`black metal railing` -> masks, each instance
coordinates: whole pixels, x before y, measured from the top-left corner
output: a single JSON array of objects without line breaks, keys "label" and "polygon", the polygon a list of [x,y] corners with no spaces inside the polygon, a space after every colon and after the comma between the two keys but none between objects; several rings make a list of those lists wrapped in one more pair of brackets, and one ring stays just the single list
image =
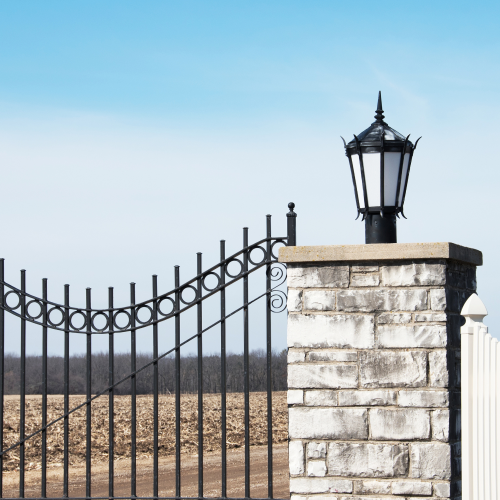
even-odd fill
[{"label": "black metal railing", "polygon": [[[20,288],[7,283],[4,277],[4,260],[0,258],[0,414],[2,421],[0,432],[0,497],[4,498],[4,457],[15,451],[19,453],[19,498],[26,498],[26,466],[25,447],[29,440],[41,439],[41,480],[39,497],[47,499],[48,467],[47,430],[62,421],[63,427],[62,498],[186,498],[181,496],[181,348],[196,339],[197,358],[198,498],[204,498],[203,333],[220,326],[221,466],[220,498],[228,498],[227,415],[226,327],[228,319],[238,313],[243,315],[244,422],[244,496],[251,499],[250,453],[249,306],[261,299],[266,300],[267,427],[267,497],[273,499],[273,421],[271,360],[272,356],[271,312],[280,312],[286,309],[286,293],[279,288],[286,280],[286,267],[277,262],[277,245],[296,245],[296,215],[290,202],[287,217],[287,237],[272,237],[270,214],[266,220],[266,237],[252,244],[248,243],[248,228],[243,229],[243,249],[226,258],[225,240],[220,242],[220,262],[203,272],[201,252],[197,254],[197,275],[181,285],[179,266],[174,267],[175,288],[167,293],[159,294],[157,276],[152,276],[152,299],[136,303],[135,283],[130,284],[130,305],[115,307],[112,286],[108,292],[108,308],[92,308],[91,288],[86,289],[86,304],[84,308],[71,306],[69,285],[64,285],[64,304],[48,300],[48,279],[42,279],[42,297],[26,292],[26,272],[22,269]],[[159,361],[170,355],[175,355],[175,496],[159,496]],[[153,373],[152,393],[153,397],[153,496],[137,496],[137,375],[152,367]],[[19,440],[4,447],[5,344],[6,332],[5,312],[20,319],[19,390]],[[131,383],[131,428],[130,495],[123,497],[115,496],[115,388],[127,380]],[[92,439],[92,402],[104,395],[108,396],[109,443],[108,448],[108,496],[92,497],[91,465]],[[26,434],[26,324],[39,325],[42,334],[41,427]],[[63,414],[55,418],[48,419],[48,329],[64,332],[64,367]],[[85,496],[71,497],[69,476],[70,458],[70,439],[69,416],[85,408]],[[86,393],[84,401],[70,409],[70,333],[86,335]],[[108,387],[96,393],[92,391],[92,339],[94,335],[108,335]],[[130,374],[115,380],[115,335],[130,331]],[[152,329],[152,360],[137,368],[137,336],[146,326]],[[203,302],[217,293],[220,298],[220,319],[203,327]],[[159,354],[159,325],[170,319],[174,321],[174,347]],[[181,314],[196,306],[196,333],[181,341]],[[226,308],[227,289],[241,279],[243,283],[243,304],[228,312]],[[249,276],[261,268],[265,268],[265,292],[251,298],[249,291]],[[190,299],[186,296],[189,291],[195,295]],[[207,280],[216,281],[211,287]],[[237,267],[237,271],[230,271],[230,267]]]}]

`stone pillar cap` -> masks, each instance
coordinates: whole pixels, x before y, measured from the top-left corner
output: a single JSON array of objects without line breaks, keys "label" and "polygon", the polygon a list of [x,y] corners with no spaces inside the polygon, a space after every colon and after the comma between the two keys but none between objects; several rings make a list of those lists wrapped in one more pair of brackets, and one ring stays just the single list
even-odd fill
[{"label": "stone pillar cap", "polygon": [[346,261],[384,261],[427,259],[448,259],[478,266],[483,264],[482,252],[474,249],[447,242],[439,242],[437,243],[404,243],[382,244],[347,245],[304,246],[284,247],[279,248],[279,262],[288,263],[304,263]]}]

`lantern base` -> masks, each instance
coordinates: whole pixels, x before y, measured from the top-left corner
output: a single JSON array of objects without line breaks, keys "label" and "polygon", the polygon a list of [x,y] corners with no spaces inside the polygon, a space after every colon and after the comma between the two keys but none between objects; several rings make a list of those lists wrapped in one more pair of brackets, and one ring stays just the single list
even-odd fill
[{"label": "lantern base", "polygon": [[384,218],[379,214],[367,214],[365,221],[365,243],[368,244],[391,243],[397,243],[396,219],[396,215],[394,214],[384,214]]}]

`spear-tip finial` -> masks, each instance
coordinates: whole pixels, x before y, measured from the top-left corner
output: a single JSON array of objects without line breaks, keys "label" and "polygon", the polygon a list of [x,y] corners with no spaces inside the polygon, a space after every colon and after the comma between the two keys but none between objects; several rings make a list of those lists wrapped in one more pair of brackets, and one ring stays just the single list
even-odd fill
[{"label": "spear-tip finial", "polygon": [[383,113],[382,104],[381,91],[379,91],[377,108],[375,118],[377,122],[383,122],[384,117]]}]

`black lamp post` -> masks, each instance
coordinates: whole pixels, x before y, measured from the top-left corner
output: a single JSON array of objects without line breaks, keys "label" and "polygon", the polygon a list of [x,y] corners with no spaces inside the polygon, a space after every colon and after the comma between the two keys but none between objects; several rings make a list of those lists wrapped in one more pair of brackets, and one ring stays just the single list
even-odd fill
[{"label": "black lamp post", "polygon": [[397,243],[396,220],[400,212],[404,218],[403,207],[413,153],[420,138],[413,144],[409,140],[409,135],[405,137],[387,125],[384,121],[381,96],[379,91],[378,103],[374,122],[364,131],[347,144],[343,138],[346,154],[349,160],[353,183],[358,213],[363,215],[365,222],[365,240],[366,244],[377,243]]}]

